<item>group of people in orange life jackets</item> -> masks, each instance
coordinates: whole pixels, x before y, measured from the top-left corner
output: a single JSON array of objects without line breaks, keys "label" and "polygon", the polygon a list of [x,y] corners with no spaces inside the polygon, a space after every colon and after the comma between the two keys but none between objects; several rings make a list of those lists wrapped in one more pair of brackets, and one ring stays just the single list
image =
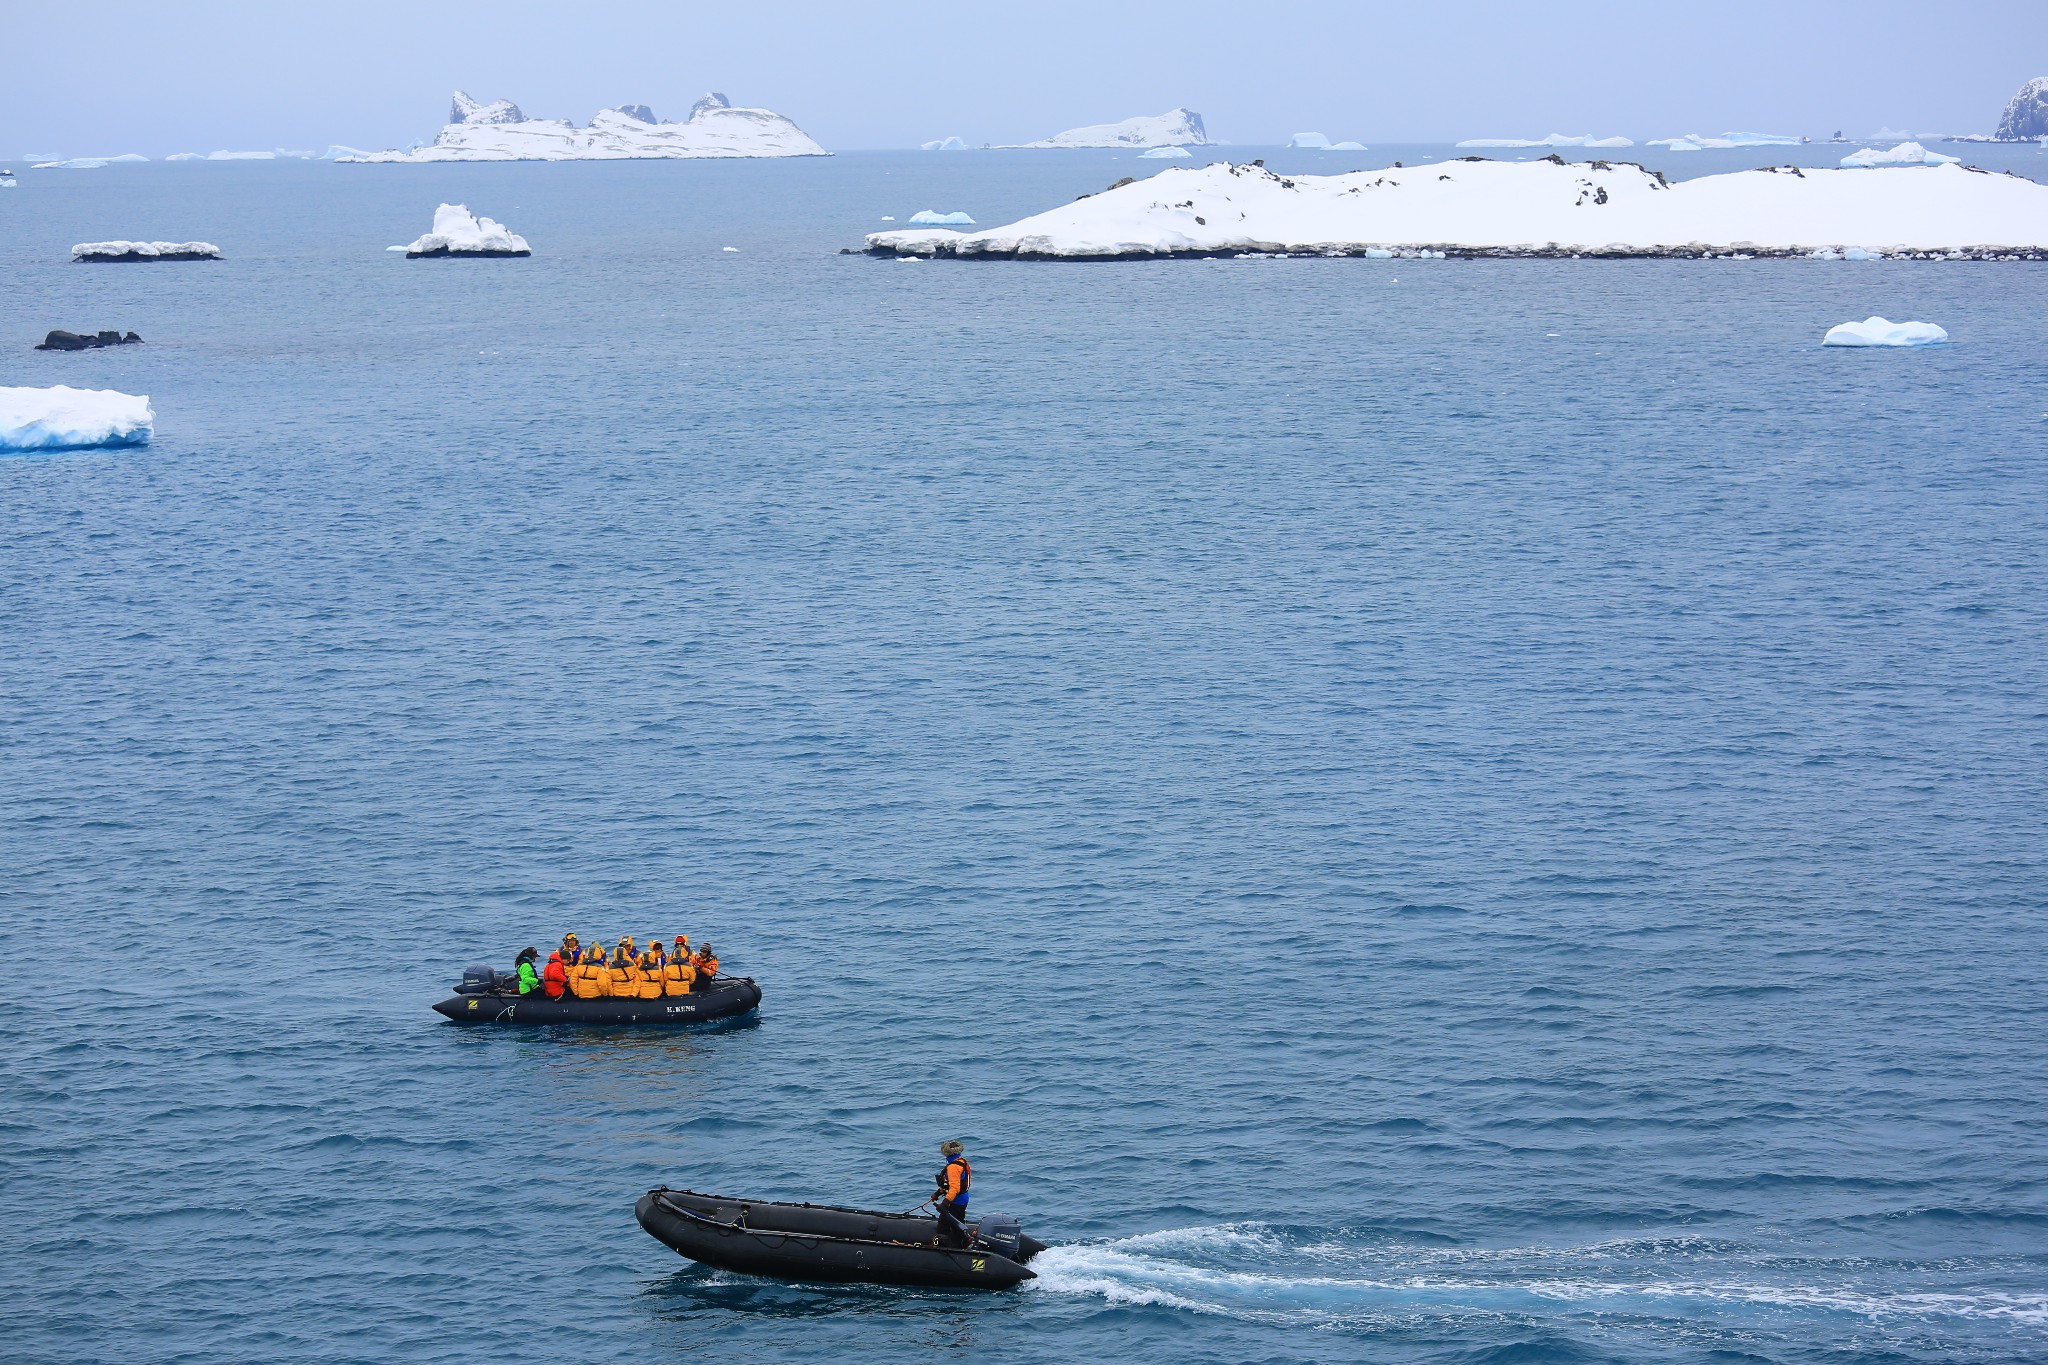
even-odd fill
[{"label": "group of people in orange life jackets", "polygon": [[717,975],[720,963],[708,942],[693,953],[687,935],[675,935],[672,949],[655,936],[644,950],[637,948],[631,936],[621,936],[610,955],[600,941],[585,948],[575,933],[565,935],[561,947],[551,952],[543,969],[533,968],[538,949],[529,946],[520,953],[517,963],[520,994],[540,993],[548,998],[631,998],[652,999],[689,994],[707,988]]}]

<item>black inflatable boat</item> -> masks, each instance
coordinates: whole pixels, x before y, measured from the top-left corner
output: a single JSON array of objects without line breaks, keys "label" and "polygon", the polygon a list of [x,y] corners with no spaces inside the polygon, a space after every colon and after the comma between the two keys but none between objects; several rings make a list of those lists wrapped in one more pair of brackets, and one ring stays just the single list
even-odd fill
[{"label": "black inflatable boat", "polygon": [[469,968],[453,996],[432,1006],[438,1012],[457,1023],[496,1024],[593,1024],[631,1026],[685,1025],[738,1018],[758,1007],[762,992],[753,979],[718,977],[706,989],[685,995],[648,999],[605,997],[585,999],[567,995],[555,1000],[538,993],[520,996],[514,978],[485,968]]},{"label": "black inflatable boat", "polygon": [[740,1200],[660,1187],[639,1198],[635,1216],[647,1232],[688,1259],[730,1271],[789,1279],[988,1289],[1008,1288],[1036,1276],[1024,1265],[1046,1246],[1022,1233],[1016,1220],[993,1213],[968,1226],[973,1239],[966,1249],[935,1246],[937,1219],[808,1204]]}]

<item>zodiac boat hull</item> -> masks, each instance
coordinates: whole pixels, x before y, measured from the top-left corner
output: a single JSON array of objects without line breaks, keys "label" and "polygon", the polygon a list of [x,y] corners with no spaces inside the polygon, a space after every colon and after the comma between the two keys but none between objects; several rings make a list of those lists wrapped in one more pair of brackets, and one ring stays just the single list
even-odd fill
[{"label": "zodiac boat hull", "polygon": [[751,978],[719,978],[709,989],[683,996],[667,996],[650,1000],[630,998],[547,998],[541,995],[457,994],[432,1006],[437,1012],[458,1023],[526,1025],[588,1024],[642,1027],[688,1025],[737,1018],[757,1008],[762,991]]},{"label": "zodiac boat hull", "polygon": [[1015,1259],[977,1243],[967,1249],[932,1247],[937,1220],[818,1205],[739,1200],[662,1188],[644,1194],[636,1203],[636,1218],[648,1233],[688,1259],[725,1270],[784,1279],[1003,1290],[1036,1276],[1023,1264],[1045,1247],[1031,1237],[1018,1237]]}]

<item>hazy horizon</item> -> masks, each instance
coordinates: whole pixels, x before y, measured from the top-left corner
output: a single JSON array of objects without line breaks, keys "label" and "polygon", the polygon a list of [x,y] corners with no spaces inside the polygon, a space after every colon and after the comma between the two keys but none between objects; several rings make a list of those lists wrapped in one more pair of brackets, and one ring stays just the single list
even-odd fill
[{"label": "hazy horizon", "polygon": [[787,115],[830,150],[896,149],[955,134],[972,144],[1014,142],[1185,105],[1201,113],[1213,139],[1247,145],[1279,144],[1298,131],[1389,143],[1586,133],[1646,138],[1739,129],[1804,135],[1990,132],[2015,89],[2048,70],[2048,7],[2014,2],[1968,6],[1968,32],[1998,41],[1951,42],[1959,22],[1927,23],[1925,7],[1884,0],[1833,13],[1800,13],[1743,0],[1705,20],[1695,15],[1639,17],[1634,6],[1603,2],[1532,11],[1490,0],[1461,9],[1453,27],[1433,14],[1306,0],[1278,21],[1247,22],[1241,7],[1196,3],[1172,20],[1061,1],[1037,6],[1027,23],[981,15],[911,24],[836,7],[798,5],[749,13],[699,6],[654,15],[624,4],[588,4],[566,28],[559,5],[506,0],[490,28],[476,18],[373,0],[341,15],[226,0],[201,21],[155,6],[115,1],[95,6],[90,26],[52,7],[14,16],[13,56],[35,58],[0,94],[0,157],[35,150],[74,156],[350,145],[377,150],[432,136],[445,120],[450,89],[516,101],[529,116],[587,120],[598,108],[639,101],[674,119],[707,89]]}]

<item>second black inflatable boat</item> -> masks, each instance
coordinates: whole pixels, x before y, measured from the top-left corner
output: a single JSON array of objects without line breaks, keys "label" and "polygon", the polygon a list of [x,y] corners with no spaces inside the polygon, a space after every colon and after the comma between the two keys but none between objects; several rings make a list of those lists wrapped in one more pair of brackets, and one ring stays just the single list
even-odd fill
[{"label": "second black inflatable boat", "polygon": [[972,1242],[964,1249],[936,1246],[937,1219],[808,1204],[739,1200],[661,1187],[644,1194],[636,1203],[635,1216],[646,1231],[688,1259],[735,1272],[789,1279],[988,1289],[1008,1288],[1036,1276],[1024,1265],[1046,1246],[1022,1233],[1016,1220],[992,1213],[969,1225]]}]

